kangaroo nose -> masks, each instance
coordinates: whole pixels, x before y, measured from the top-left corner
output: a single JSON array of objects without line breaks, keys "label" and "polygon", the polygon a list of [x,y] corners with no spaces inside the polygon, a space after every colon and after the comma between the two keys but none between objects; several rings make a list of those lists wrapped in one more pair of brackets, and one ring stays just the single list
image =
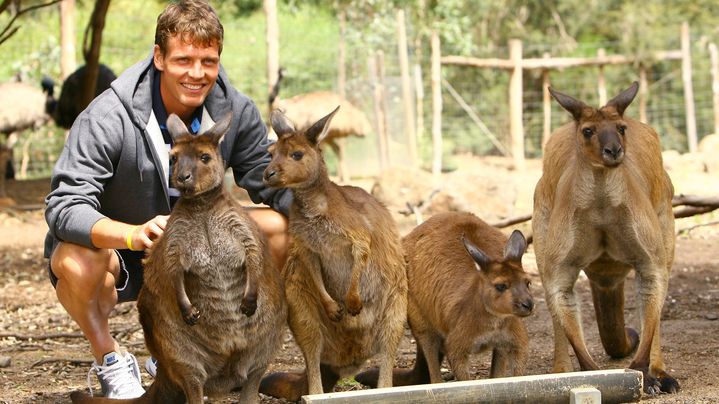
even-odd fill
[{"label": "kangaroo nose", "polygon": [[264,174],[264,178],[266,181],[269,180],[276,175],[276,171],[274,170],[266,170]]},{"label": "kangaroo nose", "polygon": [[521,303],[522,308],[526,309],[528,312],[532,312],[534,307],[534,304],[532,300],[529,300]]},{"label": "kangaroo nose", "polygon": [[190,180],[191,178],[191,173],[187,173],[183,175],[182,174],[177,176],[177,181],[180,183],[185,183],[185,182]]},{"label": "kangaroo nose", "polygon": [[615,159],[622,153],[623,149],[621,145],[617,144],[612,144],[614,145],[607,146],[603,149],[603,153],[607,156],[612,158]]}]

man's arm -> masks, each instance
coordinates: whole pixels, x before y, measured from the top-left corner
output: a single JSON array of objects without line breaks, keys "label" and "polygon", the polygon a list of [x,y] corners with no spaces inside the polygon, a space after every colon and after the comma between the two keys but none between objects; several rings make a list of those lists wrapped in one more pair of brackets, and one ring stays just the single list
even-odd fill
[{"label": "man's arm", "polygon": [[267,129],[255,104],[248,99],[239,110],[232,113],[239,114],[240,125],[237,132],[226,135],[223,147],[229,148],[229,154],[228,163],[233,169],[234,178],[237,185],[247,190],[253,202],[266,204],[287,216],[292,199],[292,192],[288,189],[276,189],[266,187],[263,182],[263,173],[271,159],[267,149],[271,143],[267,136]]},{"label": "man's arm", "polygon": [[93,245],[98,248],[117,249],[130,249],[135,251],[144,250],[151,247],[154,241],[163,235],[169,216],[163,215],[158,215],[142,225],[132,225],[107,218],[100,219],[93,225],[90,235]]}]

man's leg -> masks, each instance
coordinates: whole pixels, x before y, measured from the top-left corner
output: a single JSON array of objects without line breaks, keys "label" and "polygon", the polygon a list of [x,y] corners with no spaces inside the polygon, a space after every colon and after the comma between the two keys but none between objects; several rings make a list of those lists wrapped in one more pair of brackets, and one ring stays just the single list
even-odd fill
[{"label": "man's leg", "polygon": [[68,313],[78,325],[90,343],[92,353],[98,363],[102,363],[104,354],[114,351],[119,352],[119,346],[110,333],[108,321],[110,314],[117,302],[117,293],[115,289],[116,280],[119,275],[120,267],[118,256],[113,250],[103,249],[96,250],[69,243],[60,243],[56,248],[51,258],[51,270],[57,278],[56,291],[58,299]]},{"label": "man's leg", "polygon": [[249,215],[257,224],[267,239],[271,255],[278,269],[282,269],[286,261],[289,242],[288,225],[288,221],[286,217],[277,211],[264,207],[247,207],[245,208]]}]

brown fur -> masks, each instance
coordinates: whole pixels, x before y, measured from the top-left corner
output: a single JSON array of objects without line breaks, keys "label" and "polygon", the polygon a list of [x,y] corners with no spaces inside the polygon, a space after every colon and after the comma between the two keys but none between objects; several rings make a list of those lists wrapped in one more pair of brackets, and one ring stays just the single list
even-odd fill
[{"label": "brown fur", "polygon": [[[138,308],[148,350],[158,360],[159,366],[155,381],[143,397],[123,402],[152,403],[203,403],[203,396],[225,393],[236,387],[242,387],[240,402],[257,402],[260,380],[280,343],[287,312],[281,277],[272,264],[266,243],[257,226],[223,187],[224,167],[218,148],[219,140],[229,128],[229,115],[204,134],[192,137],[178,118],[173,114],[168,121],[168,127],[176,142],[170,154],[173,162],[172,183],[182,194],[171,214],[163,237],[156,242],[145,261],[144,284],[138,299]],[[73,402],[93,402],[91,398],[73,394]]]},{"label": "brown fur", "polygon": [[[492,349],[491,377],[498,377],[522,375],[528,354],[528,338],[526,328],[520,317],[531,315],[534,305],[529,289],[530,282],[521,265],[521,258],[526,248],[526,241],[519,231],[515,231],[509,239],[500,231],[470,213],[451,212],[434,215],[403,238],[407,267],[409,289],[408,306],[408,320],[417,342],[417,358],[411,371],[395,370],[394,385],[418,384],[443,382],[439,369],[445,354],[457,380],[470,380],[469,359],[471,353]],[[376,382],[376,371],[371,370],[355,377],[363,384],[372,385]]]},{"label": "brown fur", "polygon": [[[273,112],[272,126],[281,138],[270,148],[273,158],[265,173],[265,182],[270,186],[291,188],[294,193],[294,201],[290,211],[289,226],[292,239],[287,264],[283,271],[289,308],[289,324],[306,361],[306,376],[284,374],[272,375],[264,380],[259,392],[296,400],[302,394],[316,394],[332,388],[338,377],[353,373],[375,354],[380,354],[381,369],[380,386],[389,387],[396,349],[403,333],[406,314],[407,280],[401,245],[396,226],[388,210],[361,188],[346,186],[339,186],[330,181],[318,145],[327,132],[333,113],[325,117],[305,131],[296,132],[279,112]],[[322,378],[333,383],[323,387]]]},{"label": "brown fur", "polygon": [[[568,352],[569,343],[573,348],[582,370],[599,369],[586,348],[573,287],[581,270],[586,273],[590,281],[601,339],[606,352],[613,357],[626,357],[639,345],[629,368],[643,371],[645,391],[649,393],[678,391],[678,382],[666,373],[660,347],[660,318],[674,253],[674,221],[672,207],[673,186],[663,167],[658,135],[650,126],[624,116],[623,112],[636,95],[637,82],[598,110],[563,94],[552,91],[555,97],[574,117],[574,121],[557,129],[548,142],[543,162],[544,172],[535,189],[533,223],[536,256],[555,330],[554,372],[565,372],[573,369]],[[635,331],[624,326],[624,280],[632,268],[637,273],[642,323],[641,343]]]}]

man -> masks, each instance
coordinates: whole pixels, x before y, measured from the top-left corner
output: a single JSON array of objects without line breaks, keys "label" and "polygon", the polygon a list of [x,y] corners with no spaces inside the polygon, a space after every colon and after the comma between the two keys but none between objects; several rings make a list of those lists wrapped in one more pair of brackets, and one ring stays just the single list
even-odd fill
[{"label": "man", "polygon": [[236,183],[247,190],[253,201],[265,203],[273,208],[257,208],[249,211],[268,238],[273,257],[279,263],[283,262],[288,241],[286,216],[291,199],[291,192],[266,189],[262,182],[262,173],[270,160],[265,126],[254,103],[233,88],[220,64],[223,39],[223,28],[214,9],[203,0],[181,0],[168,6],[158,17],[152,56],[128,69],[76,119],[72,127],[64,149],[57,162],[51,182],[51,191],[46,200],[46,219],[50,229],[45,244],[45,255],[50,258],[49,273],[59,300],[87,338],[95,361],[90,371],[96,373],[105,396],[115,398],[132,398],[143,394],[137,361],[131,353],[123,353],[109,332],[108,318],[116,303],[135,300],[142,285],[141,257],[163,233],[176,191],[168,186],[169,171],[168,152],[172,142],[165,128],[165,119],[172,113],[177,114],[193,132],[202,132],[227,113],[232,112],[232,124],[221,145],[222,156],[233,171]]}]

